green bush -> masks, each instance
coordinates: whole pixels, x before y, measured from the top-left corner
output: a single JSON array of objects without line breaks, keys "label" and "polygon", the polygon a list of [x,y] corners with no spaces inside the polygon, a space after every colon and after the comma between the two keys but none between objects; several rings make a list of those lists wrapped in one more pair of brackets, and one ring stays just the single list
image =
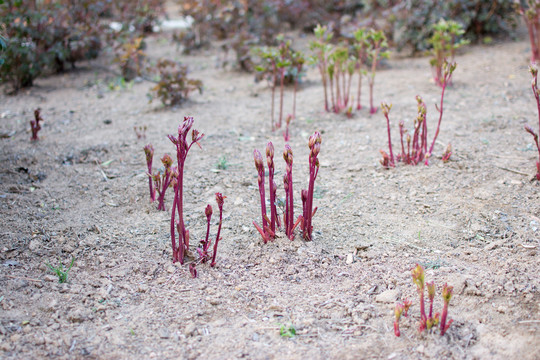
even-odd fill
[{"label": "green bush", "polygon": [[151,102],[155,96],[158,97],[165,106],[171,106],[178,105],[188,98],[191,92],[197,90],[202,94],[203,84],[201,80],[193,79],[188,78],[188,70],[187,66],[167,59],[160,59],[156,65],[155,69],[159,72],[159,80],[155,86],[149,91],[153,92],[148,95]]},{"label": "green bush", "polygon": [[0,70],[0,82],[11,84],[11,90],[15,92],[24,87],[31,86],[34,79],[41,75],[64,70],[65,64],[69,63],[73,66],[77,61],[93,58],[98,55],[101,48],[100,32],[102,28],[98,24],[98,18],[101,7],[97,6],[90,6],[101,3],[97,0],[86,0],[72,3],[67,0],[45,3],[38,3],[28,0],[0,2],[0,18],[4,26],[3,30],[5,35],[7,48],[0,56],[0,62],[4,63]]},{"label": "green bush", "polygon": [[[403,0],[392,7],[392,17],[394,34],[393,38],[399,50],[407,46],[414,52],[426,50],[430,48],[428,40],[432,34],[432,24],[436,23],[441,19],[452,20],[462,25],[465,32],[465,36],[468,40],[475,41],[486,35],[495,35],[508,34],[516,25],[516,14],[512,0],[456,0],[452,1],[436,0]],[[382,0],[374,0],[375,3]]]},{"label": "green bush", "polygon": [[[0,30],[5,39],[6,50],[0,53],[0,82],[10,84],[12,93],[31,85],[37,77],[65,70],[67,65],[74,67],[76,62],[95,58],[100,54],[105,40],[111,45],[119,39],[123,39],[128,31],[138,33],[150,32],[157,21],[157,17],[163,13],[163,0],[52,0],[46,1],[24,0],[0,0],[0,20],[4,26]],[[122,29],[115,33],[109,28],[107,21],[121,21]]]}]

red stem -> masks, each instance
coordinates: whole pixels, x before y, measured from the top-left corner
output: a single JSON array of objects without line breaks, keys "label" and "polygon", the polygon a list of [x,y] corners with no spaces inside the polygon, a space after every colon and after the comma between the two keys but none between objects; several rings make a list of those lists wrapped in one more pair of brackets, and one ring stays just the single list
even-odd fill
[{"label": "red stem", "polygon": [[402,122],[399,123],[400,134],[401,150],[402,148],[401,158],[406,164],[407,162],[405,159],[406,154],[405,153],[404,143],[403,139],[404,133],[404,123]]},{"label": "red stem", "polygon": [[444,335],[444,334],[448,328],[449,324],[446,326],[447,315],[448,309],[448,302],[444,302],[442,314],[441,319],[440,328],[441,332],[440,334],[441,336]]},{"label": "red stem", "polygon": [[286,69],[282,68],[280,70],[280,110],[279,117],[278,128],[281,128],[282,124],[283,107],[284,87],[284,78],[285,70]]},{"label": "red stem", "polygon": [[274,67],[274,72],[272,80],[272,92],[271,111],[271,128],[273,132],[275,129],[274,109],[275,105],[275,82],[276,78],[275,73],[275,69]]},{"label": "red stem", "polygon": [[218,244],[220,240],[220,234],[222,223],[222,206],[219,206],[220,214],[220,219],[217,233],[216,238],[213,249],[213,254],[212,258],[211,267],[214,267],[216,263],[216,259],[217,251]]},{"label": "red stem", "polygon": [[420,304],[421,320],[424,325],[427,319],[425,311],[424,292],[424,288],[420,288],[422,289],[419,289],[420,300]]},{"label": "red stem", "polygon": [[378,54],[379,52],[379,48],[375,49],[374,55],[372,59],[372,62],[371,77],[369,77],[370,98],[370,114],[373,114],[377,112],[377,110],[373,105],[373,89],[375,77],[377,61]]},{"label": "red stem", "polygon": [[[296,97],[298,82],[298,74],[295,78],[294,88],[293,93],[293,118],[296,118]],[[287,122],[287,135],[288,133],[288,126],[289,124]],[[285,140],[288,141],[288,138]]]},{"label": "red stem", "polygon": [[391,139],[391,133],[389,116],[388,112],[385,112],[384,116],[386,117],[387,123],[388,142],[389,146],[390,164],[388,164],[392,167],[394,167],[395,166],[394,159],[392,144]]},{"label": "red stem", "polygon": [[[537,85],[538,79],[538,74],[536,74],[534,78],[534,82],[532,86],[533,92],[536,99],[537,105],[538,114],[539,120],[539,132],[540,130],[540,96],[538,93],[538,89]],[[540,157],[540,148],[539,144],[538,139],[539,138],[535,137],[535,140],[539,154],[539,159]]]},{"label": "red stem", "polygon": [[[442,85],[442,90],[440,102],[440,105],[438,109],[439,113],[440,114],[436,131],[431,145],[429,150],[426,154],[425,163],[426,166],[429,165],[429,158],[431,155],[437,138],[440,130],[440,127],[443,115],[443,105],[445,90],[447,84],[447,79],[443,79],[444,83]],[[540,106],[539,104],[539,108],[540,110]]]},{"label": "red stem", "polygon": [[337,111],[336,105],[334,97],[334,93],[333,86],[334,88],[333,81],[333,76],[331,76],[330,79],[330,93],[331,97],[332,109],[334,112],[338,112]]},{"label": "red stem", "polygon": [[171,223],[170,228],[172,245],[173,259],[173,263],[180,260],[177,257],[177,251],[175,233],[175,214],[177,199],[176,192],[177,186],[175,186],[175,195],[173,200],[173,204],[171,213]]},{"label": "red stem", "polygon": [[359,79],[358,81],[357,100],[357,110],[359,110],[362,108],[361,103],[361,85],[362,83],[361,62],[359,66],[358,79]]}]

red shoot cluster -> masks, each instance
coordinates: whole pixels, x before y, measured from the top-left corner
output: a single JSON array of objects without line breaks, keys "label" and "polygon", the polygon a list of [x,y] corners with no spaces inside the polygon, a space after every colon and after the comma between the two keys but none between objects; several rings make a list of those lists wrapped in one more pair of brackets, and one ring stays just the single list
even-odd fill
[{"label": "red shoot cluster", "polygon": [[32,136],[30,140],[35,141],[39,140],[38,133],[41,129],[40,121],[44,121],[43,120],[40,113],[41,111],[40,107],[34,111],[34,120],[30,121]]},{"label": "red shoot cluster", "polygon": [[263,159],[261,153],[256,148],[254,151],[254,160],[258,175],[258,181],[261,205],[262,226],[259,226],[254,220],[253,224],[262,236],[264,243],[266,243],[274,238],[276,229],[277,219],[277,212],[275,203],[276,189],[276,185],[274,179],[274,161],[273,163],[274,149],[273,144],[269,142],[266,150],[268,170],[269,172],[269,186],[270,198],[271,218],[269,219],[266,212],[265,180],[265,173]]},{"label": "red shoot cluster", "polygon": [[[434,329],[440,324],[440,336],[444,335],[454,320],[447,321],[448,309],[449,303],[453,293],[453,287],[444,284],[442,292],[443,304],[443,308],[442,315],[438,313],[433,314],[433,307],[436,291],[436,287],[434,283],[425,283],[425,272],[423,267],[417,264],[415,268],[412,271],[412,278],[417,287],[417,289],[420,299],[420,313],[419,332]],[[406,300],[402,303],[396,304],[395,311],[394,332],[396,336],[400,336],[399,323],[401,315],[407,316],[407,312],[412,303],[408,300]],[[425,300],[424,296],[426,286],[427,290],[429,303],[429,315],[426,315],[425,304]]]},{"label": "red shoot cluster", "polygon": [[152,145],[148,144],[144,148],[148,171],[147,173],[149,180],[150,201],[154,203],[156,196],[156,191],[158,194],[158,203],[157,210],[166,211],[164,202],[166,190],[171,186],[174,186],[177,176],[177,168],[172,166],[173,162],[172,158],[167,154],[162,157],[161,161],[164,167],[164,171],[159,171],[154,173],[152,167],[153,161],[154,149]]},{"label": "red shoot cluster", "polygon": [[205,214],[207,218],[207,228],[206,235],[205,239],[200,241],[201,247],[197,249],[199,256],[198,262],[190,264],[190,270],[193,278],[197,276],[196,265],[200,263],[205,263],[211,259],[210,267],[214,267],[216,263],[217,250],[219,241],[221,240],[220,235],[222,225],[223,207],[225,197],[220,193],[215,194],[220,214],[220,218],[218,226],[218,229],[214,243],[212,255],[210,257],[209,249],[211,245],[211,241],[209,240],[210,230],[210,226],[213,210],[210,204],[208,204],[205,210]]},{"label": "red shoot cluster", "polygon": [[[287,144],[284,151],[283,156],[286,163],[286,171],[284,175],[285,203],[285,209],[283,215],[283,222],[286,235],[290,240],[294,240],[294,230],[300,223],[302,230],[304,239],[308,241],[312,240],[312,219],[318,208],[313,209],[313,202],[314,184],[318,174],[319,168],[319,164],[318,155],[320,151],[321,140],[321,136],[319,132],[315,132],[309,139],[310,154],[309,159],[310,172],[308,190],[302,190],[301,195],[303,206],[303,214],[294,221],[293,181],[292,177],[293,155],[291,147]],[[266,210],[265,183],[264,179],[265,173],[263,159],[261,154],[256,148],[254,151],[254,161],[258,174],[258,178],[259,192],[261,204],[261,226],[254,221],[253,223],[257,230],[261,235],[265,244],[274,239],[276,235],[276,229],[281,226],[277,212],[276,201],[276,192],[277,188],[274,178],[274,148],[271,142],[269,142],[266,150],[269,181],[270,203],[270,218],[268,218]]]},{"label": "red shoot cluster", "polygon": [[319,170],[319,166],[318,153],[319,155],[322,140],[320,132],[316,132],[309,138],[309,146],[310,150],[309,161],[309,167],[310,171],[309,176],[309,182],[307,191],[302,189],[303,214],[302,225],[303,236],[306,241],[312,241],[312,232],[313,228],[312,223],[312,219],[318,208],[313,209],[313,204],[314,184]]},{"label": "red shoot cluster", "polygon": [[173,161],[171,157],[167,153],[162,157],[161,161],[164,166],[164,172],[160,172],[151,175],[155,186],[154,191],[158,193],[158,204],[157,209],[162,211],[166,211],[164,202],[165,200],[165,194],[167,189],[176,182],[177,176],[177,168],[172,166]]},{"label": "red shoot cluster", "polygon": [[[537,103],[539,122],[539,132],[540,130],[540,91],[538,87],[538,70],[536,66],[531,66],[529,69],[533,77],[532,82],[532,89]],[[537,172],[536,175],[536,179],[540,182],[540,151],[539,136],[529,125],[525,125],[525,130],[532,135],[538,151],[539,159],[536,163]]]},{"label": "red shoot cluster", "polygon": [[[185,226],[183,216],[183,180],[186,156],[194,143],[200,147],[199,141],[205,136],[194,129],[191,132],[191,139],[187,141],[187,136],[193,125],[194,120],[193,117],[185,117],[183,122],[178,129],[178,136],[168,135],[168,137],[176,147],[177,157],[177,180],[174,185],[175,194],[173,202],[171,218],[171,236],[173,255],[173,263],[178,261],[183,265],[185,252],[189,249],[189,231]],[[178,241],[176,240],[175,231],[175,227],[178,232]],[[176,220],[176,212],[178,212],[178,220]]]},{"label": "red shoot cluster", "polygon": [[[394,158],[391,136],[391,129],[389,115],[392,105],[385,103],[381,103],[381,108],[387,124],[389,154],[380,149],[382,155],[381,164],[386,168],[395,167],[395,162],[400,161],[410,165],[416,165],[423,161],[426,166],[429,165],[429,159],[431,156],[439,133],[443,115],[444,94],[449,81],[456,67],[456,63],[449,63],[445,62],[443,66],[444,71],[444,75],[441,81],[442,91],[439,105],[436,105],[439,115],[436,131],[430,146],[428,146],[427,107],[421,96],[416,97],[418,109],[418,115],[414,122],[414,127],[412,137],[404,127],[404,122],[399,122],[401,153]],[[448,161],[452,153],[450,144],[444,153],[442,158],[444,162]]]}]

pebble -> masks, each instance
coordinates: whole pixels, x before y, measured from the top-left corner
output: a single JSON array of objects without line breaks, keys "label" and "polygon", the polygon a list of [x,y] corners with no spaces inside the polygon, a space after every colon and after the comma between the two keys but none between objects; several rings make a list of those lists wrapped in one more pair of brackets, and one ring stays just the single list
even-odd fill
[{"label": "pebble", "polygon": [[354,254],[351,253],[347,254],[346,263],[347,264],[349,265],[353,263],[354,259],[353,260],[353,255]]},{"label": "pebble", "polygon": [[42,246],[41,242],[37,239],[32,239],[29,245],[29,249],[33,252],[39,251],[40,250]]},{"label": "pebble", "polygon": [[401,291],[397,289],[390,289],[392,290],[387,290],[379,294],[375,297],[375,301],[377,302],[386,303],[394,303],[400,296],[401,295]]},{"label": "pebble", "polygon": [[170,333],[168,329],[164,328],[163,328],[158,331],[160,338],[165,339],[171,338],[170,337]]},{"label": "pebble", "polygon": [[196,330],[196,326],[194,322],[189,322],[186,326],[184,330],[184,334],[187,338],[188,337],[195,335]]}]

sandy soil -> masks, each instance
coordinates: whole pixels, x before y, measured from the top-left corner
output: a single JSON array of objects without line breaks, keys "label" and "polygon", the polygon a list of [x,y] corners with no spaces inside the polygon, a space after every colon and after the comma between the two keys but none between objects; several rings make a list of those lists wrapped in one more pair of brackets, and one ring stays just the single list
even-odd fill
[{"label": "sandy soil", "polygon": [[[352,118],[323,112],[322,90],[316,69],[310,69],[298,95],[298,118],[291,125],[297,212],[301,213],[299,190],[307,186],[308,137],[316,130],[322,132],[321,168],[316,182],[314,241],[288,240],[283,235],[265,246],[251,222],[259,219],[257,177],[251,152],[274,142],[278,180],[286,167],[280,155],[284,145],[281,131],[270,131],[270,92],[264,83],[254,83],[252,75],[215,68],[218,47],[185,57],[161,35],[150,39],[147,52],[153,60],[163,55],[189,64],[193,77],[203,79],[206,90],[179,107],[166,108],[145,98],[152,84],[145,81],[112,91],[108,86],[116,77],[109,69],[110,54],[66,74],[38,80],[36,86],[14,97],[0,95],[0,215],[0,358],[120,359],[151,358],[347,359],[370,358],[401,359],[540,359],[539,233],[540,221],[539,183],[532,181],[537,153],[522,125],[538,123],[527,67],[528,50],[526,39],[487,46],[470,46],[458,58],[453,87],[447,90],[444,118],[431,166],[381,168],[379,149],[386,149],[386,126],[382,113],[370,116],[366,106]],[[163,154],[175,151],[166,135],[174,133],[185,115],[195,116],[195,128],[206,134],[200,148],[190,150],[185,177],[185,214],[193,243],[205,236],[205,204],[215,205],[214,192],[227,195],[217,267],[198,266],[199,278],[192,279],[186,266],[172,265],[169,235],[170,212],[160,212],[149,201],[143,146],[151,142],[156,149],[155,164]],[[376,77],[375,100],[391,102],[394,140],[397,144],[398,121],[404,119],[409,127],[416,114],[415,95],[421,94],[428,105],[428,123],[433,136],[440,90],[433,84],[427,58],[392,57]],[[417,262],[425,266],[427,281],[454,286],[449,314],[454,322],[445,336],[417,332],[418,298],[409,272]],[[402,320],[402,337],[393,335],[393,307],[397,299],[412,299],[411,317]],[[68,263],[76,258],[67,283],[60,284],[44,263]],[[38,142],[30,142],[29,121],[38,106],[45,121]],[[450,162],[443,165],[440,156],[449,141],[455,150]],[[146,139],[137,139],[133,126],[147,126]],[[296,329],[296,337],[280,336],[280,327]],[[285,109],[290,112],[292,94],[287,91]],[[221,157],[229,164],[226,170],[216,168]],[[443,308],[438,294],[435,308]],[[280,184],[277,196],[285,197]],[[214,215],[212,236],[217,228]]]}]

